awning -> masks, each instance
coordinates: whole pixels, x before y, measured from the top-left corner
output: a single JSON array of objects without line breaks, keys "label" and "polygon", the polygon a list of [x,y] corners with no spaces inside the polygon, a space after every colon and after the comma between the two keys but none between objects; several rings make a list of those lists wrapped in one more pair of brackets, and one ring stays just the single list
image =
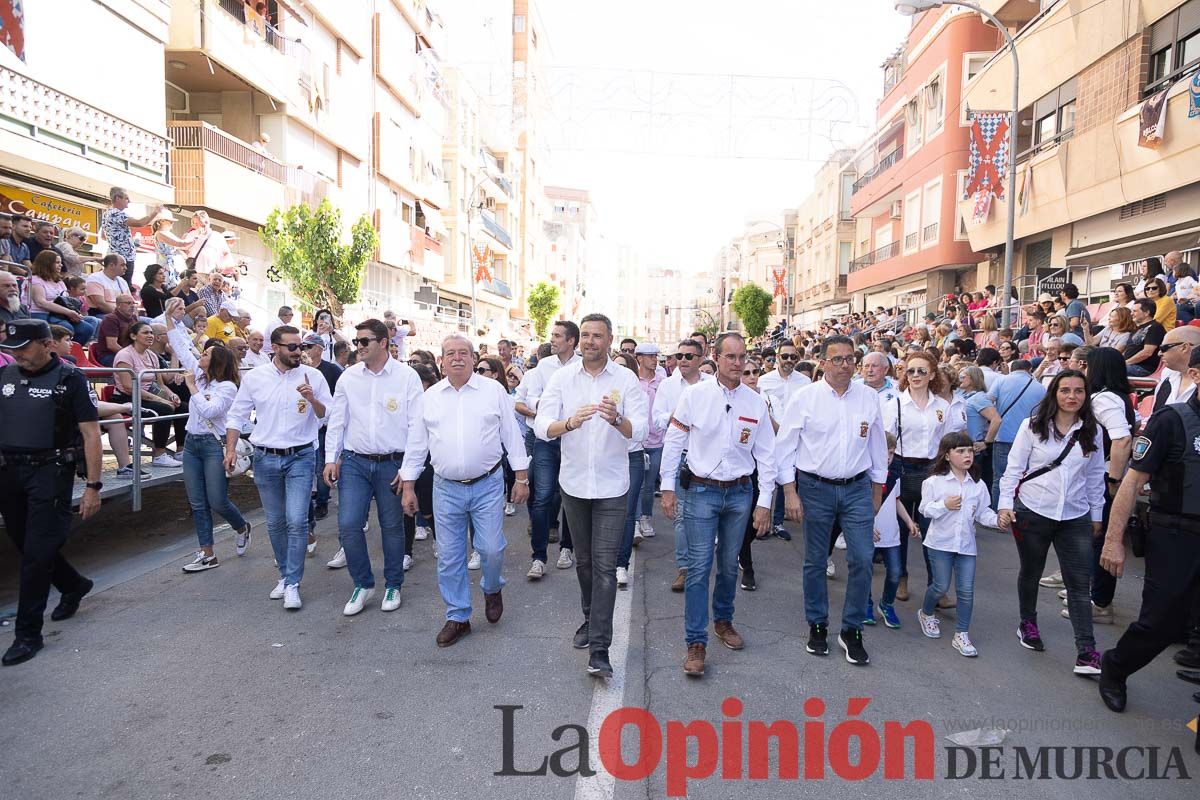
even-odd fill
[{"label": "awning", "polygon": [[1138,234],[1098,244],[1069,249],[1066,255],[1066,266],[1099,266],[1124,263],[1152,256],[1159,256],[1174,250],[1192,250],[1200,246],[1200,226],[1193,221],[1145,233]]},{"label": "awning", "polygon": [[444,239],[448,239],[449,233],[439,211],[430,204],[422,201],[416,201],[425,219],[425,224],[429,234]]}]

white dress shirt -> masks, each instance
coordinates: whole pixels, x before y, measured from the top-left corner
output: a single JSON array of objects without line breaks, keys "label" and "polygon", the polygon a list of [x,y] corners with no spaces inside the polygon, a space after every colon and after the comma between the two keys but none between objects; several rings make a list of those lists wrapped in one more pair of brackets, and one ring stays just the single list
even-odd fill
[{"label": "white dress shirt", "polygon": [[[406,466],[409,460],[408,442],[418,435],[417,429],[421,426],[423,388],[417,373],[406,364],[388,357],[379,372],[372,372],[363,361],[350,366],[339,377],[327,417],[326,448],[326,463],[336,463],[344,450],[367,455],[381,455],[404,452]],[[424,456],[420,462],[411,466],[423,467]]]},{"label": "white dress shirt", "polygon": [[172,330],[168,335],[168,340],[182,367],[193,372],[198,390],[188,401],[188,417],[184,428],[189,435],[215,435],[223,445],[226,429],[227,415],[238,393],[238,385],[229,380],[210,383],[198,364],[198,360],[190,344],[190,338],[187,334]]},{"label": "white dress shirt", "polygon": [[758,384],[759,391],[770,398],[770,403],[777,420],[782,419],[786,412],[786,408],[792,397],[802,388],[812,383],[808,376],[795,369],[786,381],[778,370],[773,370],[760,377]]},{"label": "white dress shirt", "polygon": [[[1104,390],[1092,395],[1090,402],[1093,414],[1098,424],[1105,429],[1111,441],[1122,439],[1132,435],[1132,430],[1125,412],[1125,404],[1122,398],[1110,390]],[[1137,414],[1135,410],[1134,414],[1136,422]]]},{"label": "white dress shirt", "polygon": [[793,482],[797,470],[830,479],[845,479],[869,471],[872,483],[885,484],[887,476],[887,450],[876,391],[852,381],[841,396],[823,379],[797,391],[788,404],[778,431],[775,452],[780,486]]},{"label": "white dress shirt", "polygon": [[[678,370],[663,380],[659,385],[651,414],[651,423],[656,431],[662,433],[666,432],[669,421],[677,406],[680,398],[685,389],[696,384],[686,384]],[[716,380],[713,376],[701,372],[697,372],[697,382]]]},{"label": "white dress shirt", "polygon": [[901,533],[897,507],[902,482],[897,480],[891,490],[883,500],[874,520],[874,530],[880,534],[880,539],[873,545],[878,548],[896,547],[900,545]]},{"label": "white dress shirt", "polygon": [[944,433],[950,433],[967,430],[967,408],[965,398],[958,393],[954,393],[949,401],[949,412]]},{"label": "white dress shirt", "polygon": [[264,350],[257,353],[247,348],[246,354],[242,357],[241,364],[243,368],[251,369],[270,362],[270,357]]},{"label": "white dress shirt", "polygon": [[541,397],[551,377],[562,368],[580,362],[582,357],[574,354],[565,365],[556,354],[539,361],[535,368],[525,373],[517,389],[515,401],[524,403],[530,410],[536,412]]},{"label": "white dress shirt", "polygon": [[[1094,450],[1086,457],[1079,442],[1074,444],[1065,460],[1056,468],[1021,485],[1020,503],[1043,517],[1059,521],[1072,520],[1089,514],[1094,523],[1103,519],[1105,466],[1101,431],[1097,430]],[[999,509],[1013,509],[1017,486],[1023,476],[1055,460],[1065,447],[1066,441],[1082,424],[1077,421],[1063,439],[1042,440],[1030,431],[1030,419],[1022,420],[1010,451],[1007,469],[1000,481]]]},{"label": "white dress shirt", "polygon": [[448,379],[441,380],[426,392],[421,401],[421,423],[409,437],[401,474],[402,481],[416,481],[422,472],[426,454],[430,456],[435,473],[443,478],[460,481],[478,478],[497,465],[506,449],[509,464],[514,471],[527,470],[529,462],[523,438],[514,417],[512,400],[498,381],[472,373],[461,389],[455,389]]},{"label": "white dress shirt", "polygon": [[1157,396],[1159,390],[1165,381],[1172,389],[1166,404],[1171,404],[1185,402],[1194,394],[1196,388],[1195,384],[1190,384],[1181,394],[1180,389],[1182,382],[1182,374],[1168,368],[1164,368],[1158,384],[1155,389],[1154,395]]},{"label": "white dress shirt", "polygon": [[249,441],[255,446],[275,448],[288,448],[308,444],[315,445],[323,419],[316,415],[315,407],[296,391],[307,380],[312,389],[314,399],[322,404],[327,412],[332,399],[326,378],[318,369],[301,364],[283,373],[271,362],[245,373],[238,393],[228,415],[226,428],[245,430],[252,410],[256,411],[256,423]]},{"label": "white dress shirt", "polygon": [[693,474],[710,480],[729,481],[751,475],[757,467],[760,493],[757,506],[771,509],[776,477],[775,433],[768,415],[766,399],[741,383],[732,391],[716,380],[698,382],[683,392],[666,434],[660,472],[662,491],[675,491],[676,477],[683,451],[687,450],[687,463]]},{"label": "white dress shirt", "polygon": [[[908,458],[933,459],[936,455],[941,438],[950,431],[950,405],[946,400],[930,393],[928,402],[924,409],[919,408],[913,401],[907,390],[898,393],[891,401],[881,405],[883,417],[884,431],[897,437],[896,456]],[[962,422],[965,427],[965,416]]]},{"label": "white dress shirt", "polygon": [[[977,554],[975,531],[976,523],[991,527],[998,527],[997,513],[990,508],[990,490],[980,481],[974,479],[968,474],[961,482],[951,471],[941,475],[930,475],[922,484],[919,512],[930,521],[923,544],[930,549],[972,556]],[[961,499],[961,506],[957,511],[946,508],[945,499],[958,495]]]},{"label": "white dress shirt", "polygon": [[597,414],[574,430],[561,435],[561,461],[559,483],[562,491],[575,498],[596,499],[612,498],[626,494],[629,488],[629,449],[631,441],[641,443],[647,434],[649,413],[648,401],[635,373],[608,358],[601,373],[593,377],[580,359],[554,372],[540,398],[534,429],[539,439],[548,440],[548,429],[552,423],[567,419],[581,406],[600,403],[605,397],[613,397],[619,414],[629,420],[633,433],[628,439]]},{"label": "white dress shirt", "polygon": [[981,367],[985,382],[985,391],[990,394],[996,383],[1003,375],[989,367]]},{"label": "white dress shirt", "polygon": [[284,325],[289,325],[292,323],[286,323],[277,317],[271,320],[267,325],[264,331],[264,344],[263,351],[270,355],[274,352],[271,343],[271,336],[275,329]]}]

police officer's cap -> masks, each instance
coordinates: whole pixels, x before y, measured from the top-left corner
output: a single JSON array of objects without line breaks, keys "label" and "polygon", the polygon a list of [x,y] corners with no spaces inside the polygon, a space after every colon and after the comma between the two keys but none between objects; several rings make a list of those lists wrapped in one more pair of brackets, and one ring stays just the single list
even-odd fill
[{"label": "police officer's cap", "polygon": [[47,322],[34,319],[20,319],[6,323],[4,327],[6,338],[0,345],[3,349],[17,349],[23,347],[33,341],[43,340],[52,338],[50,328]]}]

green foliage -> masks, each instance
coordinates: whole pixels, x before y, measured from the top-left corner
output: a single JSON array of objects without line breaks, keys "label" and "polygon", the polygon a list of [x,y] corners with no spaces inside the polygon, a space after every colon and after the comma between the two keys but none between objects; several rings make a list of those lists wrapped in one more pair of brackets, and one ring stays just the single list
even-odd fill
[{"label": "green foliage", "polygon": [[773,300],[772,295],[755,284],[746,284],[737,289],[732,299],[732,308],[744,326],[746,334],[750,337],[758,337],[764,333],[769,322],[769,315]]},{"label": "green foliage", "polygon": [[527,306],[530,317],[534,323],[536,335],[540,339],[545,339],[550,322],[558,312],[560,307],[560,291],[558,286],[542,281],[531,288],[527,297]]},{"label": "green foliage", "polygon": [[265,225],[259,231],[260,238],[275,256],[275,268],[290,284],[292,290],[299,299],[313,308],[328,308],[340,319],[344,305],[357,302],[366,265],[380,244],[378,235],[366,215],[360,217],[352,226],[350,244],[341,243],[341,212],[324,199],[315,210],[302,203],[284,210],[276,208],[271,212]]}]

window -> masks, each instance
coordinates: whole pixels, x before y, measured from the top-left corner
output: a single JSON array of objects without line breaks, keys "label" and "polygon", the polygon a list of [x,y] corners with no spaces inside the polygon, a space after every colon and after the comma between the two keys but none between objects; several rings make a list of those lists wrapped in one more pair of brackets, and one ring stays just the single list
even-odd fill
[{"label": "window", "polygon": [[931,138],[943,128],[944,106],[944,81],[940,73],[925,88],[925,112],[926,116],[925,127],[927,138]]},{"label": "window", "polygon": [[514,33],[523,33],[526,29],[526,15],[514,15],[513,22],[513,29]]},{"label": "window", "polygon": [[1169,15],[1150,26],[1150,54],[1148,79],[1144,94],[1149,94],[1165,87],[1183,75],[1193,72],[1200,66],[1200,0],[1191,0]]},{"label": "window", "polygon": [[406,223],[410,225],[413,223],[413,206],[406,202],[402,202],[401,213],[401,219]]},{"label": "window", "polygon": [[957,187],[955,195],[956,209],[954,213],[956,222],[955,240],[963,241],[968,239],[965,217],[957,210],[958,203],[966,199],[966,192],[967,172],[964,170],[958,172],[957,179]]},{"label": "window", "polygon": [[1032,142],[1024,142],[1028,147],[1037,148],[1068,137],[1073,132],[1076,113],[1076,79],[1073,78],[1038,100],[1034,105],[1032,111]]},{"label": "window", "polygon": [[839,220],[848,220],[852,219],[850,208],[850,201],[853,190],[853,185],[855,181],[854,175],[848,174],[842,174],[840,180]]},{"label": "window", "polygon": [[838,274],[843,276],[849,274],[849,266],[852,255],[852,244],[849,242],[839,242],[838,270]]},{"label": "window", "polygon": [[919,248],[919,242],[921,219],[921,192],[918,190],[905,197],[903,213],[903,230],[904,234],[903,249],[905,254],[915,251]]},{"label": "window", "polygon": [[905,108],[906,136],[906,151],[910,155],[921,146],[923,139],[923,123],[924,117],[921,98],[917,97],[909,101]]},{"label": "window", "polygon": [[922,222],[921,247],[923,248],[937,243],[939,238],[941,213],[941,193],[942,185],[940,179],[927,184],[924,188],[922,204]]}]

